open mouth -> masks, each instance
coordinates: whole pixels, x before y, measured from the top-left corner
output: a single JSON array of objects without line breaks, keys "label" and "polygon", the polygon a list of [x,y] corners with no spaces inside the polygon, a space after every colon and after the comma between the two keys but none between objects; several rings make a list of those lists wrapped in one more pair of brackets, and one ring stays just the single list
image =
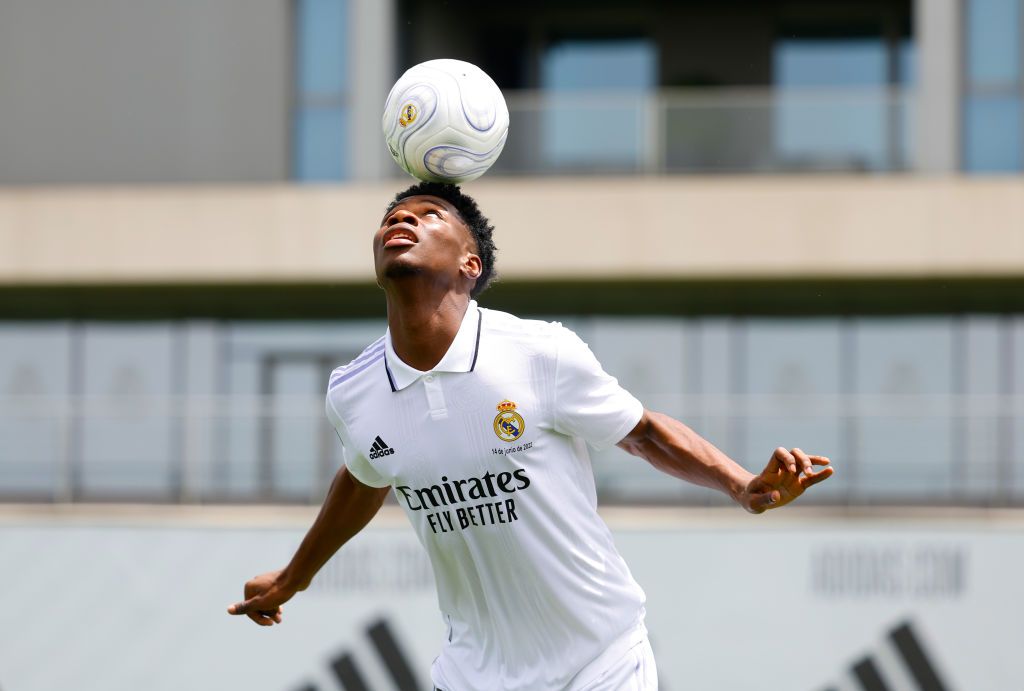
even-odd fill
[{"label": "open mouth", "polygon": [[418,240],[412,229],[404,224],[399,224],[386,231],[382,239],[382,244],[384,248],[392,248],[410,246],[416,244]]}]

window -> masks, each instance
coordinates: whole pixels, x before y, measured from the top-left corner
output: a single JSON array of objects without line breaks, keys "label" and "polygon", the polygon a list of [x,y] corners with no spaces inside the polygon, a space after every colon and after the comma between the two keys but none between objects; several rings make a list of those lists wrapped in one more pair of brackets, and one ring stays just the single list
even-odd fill
[{"label": "window", "polygon": [[346,179],[349,167],[347,140],[349,125],[349,59],[347,53],[348,9],[346,0],[297,0],[295,7],[295,59],[292,150],[292,177],[302,181],[325,181]]},{"label": "window", "polygon": [[972,172],[1014,172],[1024,170],[1024,122],[1022,68],[1022,0],[969,0],[966,7],[965,36],[966,61],[965,70],[963,167]]},{"label": "window", "polygon": [[904,39],[893,45],[880,36],[826,38],[789,38],[778,41],[774,51],[774,81],[779,88],[775,111],[775,149],[783,167],[846,170],[890,170],[906,168],[909,151],[905,100],[900,92],[890,91],[890,84],[908,84],[914,70],[914,43]]},{"label": "window", "polygon": [[552,44],[542,57],[541,83],[548,95],[544,111],[543,152],[547,164],[557,169],[633,170],[640,167],[643,156],[645,95],[657,85],[656,52],[654,43],[647,39],[617,39],[613,40],[567,40]]}]

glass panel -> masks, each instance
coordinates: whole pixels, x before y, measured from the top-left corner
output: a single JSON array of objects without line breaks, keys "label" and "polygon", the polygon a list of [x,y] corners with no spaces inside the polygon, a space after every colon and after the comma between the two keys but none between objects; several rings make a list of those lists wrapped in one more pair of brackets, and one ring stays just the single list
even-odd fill
[{"label": "glass panel", "polygon": [[[876,170],[889,168],[889,128],[899,127],[899,120],[891,116],[901,104],[890,102],[887,89],[887,48],[881,39],[801,39],[781,41],[776,45],[774,56],[775,83],[781,88],[776,102],[775,138],[777,154],[784,168],[839,170]],[[835,92],[830,90],[845,87],[882,87]]]},{"label": "glass panel", "polygon": [[881,39],[844,39],[834,40],[812,39],[783,40],[775,45],[774,62],[775,84],[782,87],[809,86],[871,86],[885,84],[887,80],[886,66],[887,59],[885,46]]},{"label": "glass panel", "polygon": [[349,111],[343,108],[325,109],[308,108],[298,112],[296,116],[296,132],[294,150],[294,162],[295,178],[306,181],[328,181],[345,179],[348,173],[347,140],[349,123]]},{"label": "glass panel", "polygon": [[[264,409],[260,396],[265,363],[272,359],[291,363],[304,359],[324,363],[319,375],[306,381],[305,388],[293,388],[294,381],[271,382],[270,387],[277,392],[312,396],[315,400],[315,417],[322,428],[327,426],[321,412],[330,370],[348,362],[383,334],[387,325],[383,320],[353,320],[334,322],[296,322],[285,325],[273,322],[234,323],[229,328],[227,364],[227,392],[237,402],[225,410],[218,423],[224,436],[225,456],[210,473],[212,491],[232,496],[250,496],[261,491],[261,480],[258,464],[267,428],[276,426],[272,407]],[[311,436],[307,443],[326,449],[334,468],[341,462],[340,444],[332,430],[315,429],[316,440]],[[287,458],[280,455],[284,451],[271,449],[271,461]],[[284,438],[276,428],[271,431],[272,439]],[[311,490],[314,495],[323,488],[315,484]],[[295,497],[301,494],[301,484],[296,489]],[[321,439],[327,433],[327,441]]]},{"label": "glass panel", "polygon": [[226,365],[227,369],[228,393],[233,399],[232,405],[223,407],[218,413],[218,434],[223,435],[223,456],[216,459],[217,467],[212,469],[212,493],[227,496],[255,496],[260,492],[258,466],[261,432],[265,423],[265,416],[260,398],[260,362],[256,357],[233,358]]},{"label": "glass panel", "polygon": [[1003,428],[1008,448],[1004,451],[1008,454],[1005,462],[1009,472],[1007,479],[1010,486],[1003,491],[1019,502],[1024,502],[1024,316],[1015,316],[1012,322],[1007,367],[1013,377],[1007,388],[1014,397],[1002,420]]},{"label": "glass panel", "polygon": [[917,56],[916,47],[914,41],[910,39],[905,39],[900,42],[897,55],[898,67],[898,83],[905,85],[912,85],[916,84],[917,78]]},{"label": "glass panel", "polygon": [[745,172],[771,169],[773,165],[773,101],[768,95],[740,96],[717,94],[710,98],[694,98],[686,96],[667,99],[663,115],[665,139],[662,145],[665,168],[669,172]]},{"label": "glass panel", "polygon": [[646,90],[655,86],[657,77],[655,44],[646,39],[609,41],[563,41],[550,46],[544,55],[542,67],[542,85],[544,89],[559,91],[603,89],[633,89]]},{"label": "glass panel", "polygon": [[892,109],[886,90],[880,89],[876,92],[857,91],[846,94],[825,94],[780,92],[776,101],[775,142],[780,167],[795,169],[847,170],[853,171],[885,170],[890,168],[888,131],[892,127],[900,127],[900,120],[892,118]]},{"label": "glass panel", "polygon": [[955,477],[952,466],[955,429],[951,425],[950,396],[953,392],[952,322],[947,318],[927,319],[864,319],[857,325],[855,372],[858,397],[856,407],[858,434],[855,441],[858,459],[854,483],[861,497],[934,500],[950,497]]},{"label": "glass panel", "polygon": [[984,97],[968,98],[965,111],[965,152],[964,169],[973,172],[1012,172],[1022,170],[1022,128],[1024,124],[1022,117],[1022,103],[1019,97],[1004,96]]},{"label": "glass panel", "polygon": [[346,0],[299,0],[297,7],[297,81],[300,101],[311,95],[339,94],[348,89],[348,61],[345,38],[348,32]]},{"label": "glass panel", "polygon": [[556,170],[636,170],[642,166],[643,102],[639,97],[624,95],[619,98],[572,100],[557,97],[547,100],[544,114],[545,124],[543,130],[543,156],[546,164]]},{"label": "glass panel", "polygon": [[[642,401],[647,408],[685,419],[682,391],[688,390],[683,326],[680,320],[663,318],[645,318],[629,319],[599,318],[592,323],[587,341],[605,370],[617,378],[621,385]],[[614,448],[592,454],[592,461],[599,492],[617,500],[674,500],[686,492],[684,485],[655,470],[651,465]],[[636,347],[640,343],[657,344],[657,354],[654,358],[650,349]]]},{"label": "glass panel", "polygon": [[900,166],[904,170],[912,171],[917,169],[916,158],[917,153],[914,138],[914,129],[917,118],[917,100],[911,96],[912,91],[908,90],[897,97],[900,101],[897,109],[899,114],[898,121],[897,153]]},{"label": "glass panel", "polygon": [[323,400],[324,378],[318,363],[314,360],[275,362],[271,374],[272,399],[270,419],[263,423],[269,427],[270,448],[262,450],[269,455],[272,487],[275,497],[293,499],[311,499],[316,493],[322,441],[320,429],[323,424]]},{"label": "glass panel", "polygon": [[[541,85],[551,96],[543,114],[543,158],[555,168],[639,168],[643,147],[645,94],[657,84],[656,47],[649,39],[606,41],[565,41],[554,44],[544,53],[541,69]],[[608,91],[597,99],[583,95],[577,98],[567,94],[584,91]]]},{"label": "glass panel", "polygon": [[964,415],[953,423],[961,425],[964,435],[961,449],[964,467],[961,491],[977,498],[992,496],[999,481],[998,466],[1001,461],[1002,445],[999,414],[1003,406],[992,406],[992,398],[1001,392],[1003,375],[1001,368],[1006,364],[1000,362],[1000,322],[998,317],[974,316],[966,319],[962,325],[963,351],[963,392],[971,397],[969,404],[963,407]]},{"label": "glass panel", "polygon": [[71,334],[67,327],[63,325],[0,324],[0,492],[14,495],[48,496],[54,493],[60,482],[58,475],[65,451],[63,444],[68,432],[65,410],[69,407],[68,392]]},{"label": "glass panel", "polygon": [[1015,82],[1019,79],[1021,58],[1020,45],[1021,22],[1020,17],[1021,0],[969,0],[967,7],[966,17],[967,39],[967,64],[968,80],[971,86],[986,85],[1003,85]]},{"label": "glass panel", "polygon": [[347,3],[343,0],[299,0],[296,6],[296,100],[293,125],[294,129],[292,159],[293,176],[299,180],[314,181],[343,180],[348,174],[347,144],[349,120],[346,105],[349,65],[346,37],[348,32]]},{"label": "glass panel", "polygon": [[113,496],[167,495],[171,485],[170,479],[180,461],[180,410],[175,405],[174,397],[181,382],[174,382],[174,339],[171,325],[165,323],[160,325],[88,326],[84,337],[83,390],[88,405],[83,408],[81,454],[83,492],[88,496],[106,497]]}]

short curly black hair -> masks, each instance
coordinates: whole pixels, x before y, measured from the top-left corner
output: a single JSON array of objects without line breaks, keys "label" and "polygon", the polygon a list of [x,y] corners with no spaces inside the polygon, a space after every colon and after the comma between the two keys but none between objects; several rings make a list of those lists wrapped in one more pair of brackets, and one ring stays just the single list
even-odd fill
[{"label": "short curly black hair", "polygon": [[482,270],[471,293],[471,297],[476,297],[487,288],[490,283],[497,276],[494,270],[495,256],[497,249],[493,240],[494,227],[481,212],[475,200],[461,191],[458,185],[433,182],[419,182],[398,193],[387,208],[386,213],[391,211],[399,202],[408,197],[426,195],[437,197],[449,202],[456,210],[473,237],[477,247],[477,254],[481,260]]}]

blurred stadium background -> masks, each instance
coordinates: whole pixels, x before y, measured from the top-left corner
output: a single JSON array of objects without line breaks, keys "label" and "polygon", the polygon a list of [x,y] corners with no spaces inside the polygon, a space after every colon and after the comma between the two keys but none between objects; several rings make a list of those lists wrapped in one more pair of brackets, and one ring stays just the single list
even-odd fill
[{"label": "blurred stadium background", "polygon": [[665,690],[1007,690],[1024,688],[1022,610],[1024,549],[1024,0],[832,0],[416,2],[409,0],[0,1],[0,584],[9,617],[0,634],[0,690],[145,689],[423,689],[441,635],[428,564],[393,505],[291,605],[285,626],[266,631],[223,615],[248,576],[283,565],[308,525],[340,460],[340,448],[322,413],[326,374],[384,331],[384,304],[373,278],[369,239],[389,198],[411,181],[388,158],[379,128],[386,91],[406,66],[451,56],[479,64],[502,86],[512,114],[508,145],[492,173],[466,186],[497,225],[499,282],[481,298],[484,306],[563,321],[588,341],[606,367],[650,407],[678,416],[754,471],[779,444],[830,455],[837,476],[785,512],[750,518],[713,493],[670,480],[616,450],[593,457],[604,512],[649,599],[649,623]]}]

